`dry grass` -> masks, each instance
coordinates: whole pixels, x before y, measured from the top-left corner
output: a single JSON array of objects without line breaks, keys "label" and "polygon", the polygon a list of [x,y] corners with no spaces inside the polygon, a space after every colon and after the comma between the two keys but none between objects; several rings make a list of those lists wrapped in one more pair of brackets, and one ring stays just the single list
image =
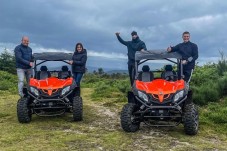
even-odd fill
[{"label": "dry grass", "polygon": [[[112,100],[92,101],[90,97],[93,90],[85,87],[82,92],[84,103],[84,114],[82,122],[71,122],[72,115],[68,114],[58,117],[38,117],[34,115],[31,123],[27,124],[22,124],[18,123],[16,113],[16,105],[18,97],[17,95],[12,95],[5,93],[0,96],[0,125],[1,129],[0,134],[0,150],[13,150],[20,151],[42,150],[51,151],[55,150],[57,151],[61,150],[65,151],[72,150],[150,150],[225,150],[227,147],[227,130],[222,133],[218,132],[212,124],[208,124],[202,119],[198,135],[194,136],[188,136],[184,134],[182,126],[174,128],[151,128],[145,125],[142,125],[140,130],[135,133],[127,133],[122,130],[120,124],[120,112],[122,104],[121,101],[118,105],[116,100]],[[115,101],[114,105],[111,101]]]}]

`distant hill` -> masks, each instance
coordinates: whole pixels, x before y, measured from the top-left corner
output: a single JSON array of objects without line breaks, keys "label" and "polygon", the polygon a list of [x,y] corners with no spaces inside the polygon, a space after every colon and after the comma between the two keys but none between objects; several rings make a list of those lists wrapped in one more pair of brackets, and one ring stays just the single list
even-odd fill
[{"label": "distant hill", "polygon": [[[128,71],[126,70],[122,70],[111,68],[102,68],[105,73],[109,74],[116,73],[120,73],[125,74],[123,73],[128,74]],[[97,67],[87,66],[88,72],[90,72],[90,73],[94,71],[98,71],[99,67]]]},{"label": "distant hill", "polygon": [[[71,66],[66,64],[57,63],[53,64],[51,64],[45,63],[47,64],[43,64],[41,65],[45,65],[47,66],[49,71],[54,71],[54,70],[58,71],[61,70],[62,65],[67,65],[69,69],[70,70],[71,70]],[[104,72],[108,74],[118,73],[125,74],[123,73],[128,74],[128,71],[126,70],[122,70],[110,68],[102,68]],[[95,71],[98,71],[99,67],[96,67],[88,66],[86,67],[88,72],[91,73]],[[40,66],[39,67],[38,65],[37,70],[40,70]]]},{"label": "distant hill", "polygon": [[108,74],[119,73],[124,74],[128,74],[128,71],[126,70],[112,70],[105,72]]}]

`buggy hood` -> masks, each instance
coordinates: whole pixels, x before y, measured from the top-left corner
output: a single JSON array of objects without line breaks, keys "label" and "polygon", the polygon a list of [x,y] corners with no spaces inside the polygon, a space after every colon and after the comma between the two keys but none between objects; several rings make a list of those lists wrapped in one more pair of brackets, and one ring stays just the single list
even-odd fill
[{"label": "buggy hood", "polygon": [[148,94],[157,95],[161,103],[163,101],[163,97],[166,95],[173,94],[180,90],[183,90],[185,86],[184,84],[185,84],[184,80],[180,80],[172,82],[171,81],[167,81],[163,79],[157,79],[150,82],[144,82],[137,80],[136,81],[136,87],[138,90],[146,92]]},{"label": "buggy hood", "polygon": [[57,90],[65,87],[68,86],[72,85],[73,81],[73,78],[61,79],[59,79],[55,77],[51,77],[43,80],[39,80],[32,78],[30,80],[30,86],[35,87],[38,89],[46,92],[50,95],[55,91],[57,91]]}]

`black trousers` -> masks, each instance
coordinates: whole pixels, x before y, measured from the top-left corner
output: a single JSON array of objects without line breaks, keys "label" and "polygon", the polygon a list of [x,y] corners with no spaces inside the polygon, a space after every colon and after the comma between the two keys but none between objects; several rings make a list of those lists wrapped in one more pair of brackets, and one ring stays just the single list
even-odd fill
[{"label": "black trousers", "polygon": [[130,79],[130,83],[132,87],[135,77],[135,65],[133,64],[128,64],[128,70]]},{"label": "black trousers", "polygon": [[189,70],[183,70],[184,79],[188,84],[190,82],[193,71],[193,69]]}]

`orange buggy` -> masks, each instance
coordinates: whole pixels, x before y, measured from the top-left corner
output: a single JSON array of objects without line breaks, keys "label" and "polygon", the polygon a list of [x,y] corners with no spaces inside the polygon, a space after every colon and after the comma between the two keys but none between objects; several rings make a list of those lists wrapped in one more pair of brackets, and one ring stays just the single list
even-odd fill
[{"label": "orange buggy", "polygon": [[[17,107],[17,113],[18,121],[22,123],[26,123],[30,122],[32,118],[32,114],[35,114],[39,116],[55,116],[64,114],[65,112],[69,112],[73,114],[73,121],[82,121],[83,105],[82,99],[80,96],[80,87],[78,87],[73,79],[71,72],[68,67],[69,65],[67,61],[72,59],[72,53],[50,52],[45,53],[33,53],[34,64],[34,68],[33,77],[31,77],[28,86],[23,88],[24,96],[18,100]],[[55,66],[61,63],[61,64],[65,64],[60,70],[56,70],[50,71],[46,68],[48,67],[43,65],[46,64],[50,66]],[[39,71],[37,71],[37,66],[41,66]]]},{"label": "orange buggy", "polygon": [[[198,130],[199,121],[199,117],[197,109],[192,101],[192,91],[188,87],[186,83],[183,79],[183,73],[182,75],[183,66],[181,62],[182,57],[179,53],[173,52],[169,53],[165,51],[142,51],[136,52],[135,59],[135,78],[134,83],[132,87],[132,91],[128,91],[128,102],[123,108],[121,114],[121,125],[124,131],[129,132],[134,132],[138,130],[141,122],[151,126],[178,126],[181,122],[184,126],[185,133],[189,135],[193,135],[197,134]],[[164,60],[175,65],[177,71],[174,71],[172,65],[166,65],[165,70],[161,71],[149,71],[149,66],[145,64],[142,68],[142,71],[137,71],[140,66],[148,61],[152,62],[154,60]],[[151,66],[155,66],[155,64],[151,64]]]}]

